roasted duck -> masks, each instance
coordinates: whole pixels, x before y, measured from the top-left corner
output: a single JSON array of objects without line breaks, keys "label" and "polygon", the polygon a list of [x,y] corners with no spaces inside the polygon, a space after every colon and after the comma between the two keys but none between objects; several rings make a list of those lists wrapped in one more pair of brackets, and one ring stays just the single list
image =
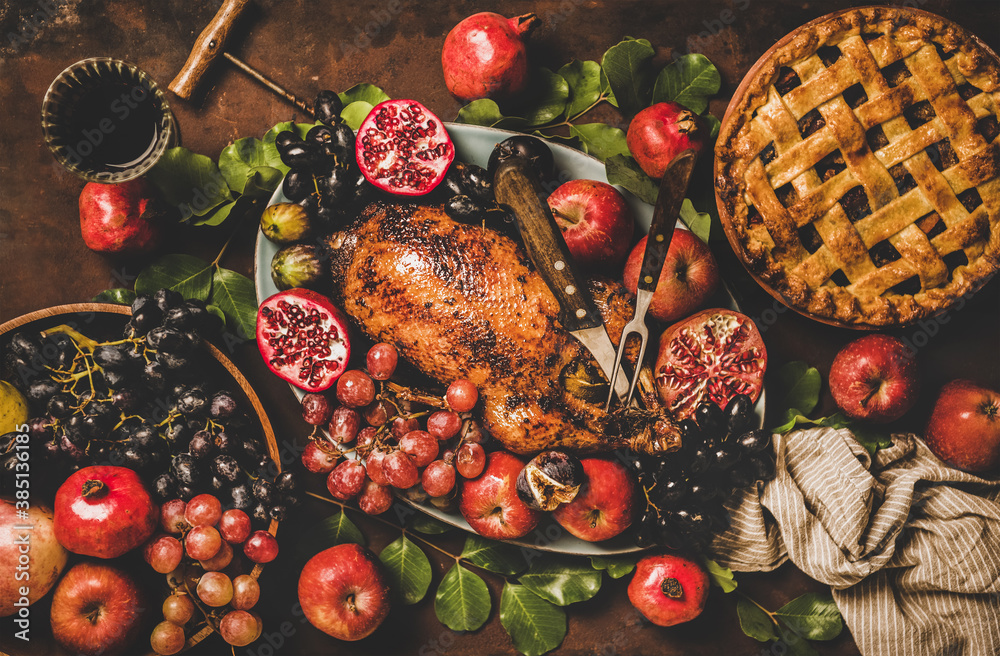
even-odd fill
[{"label": "roasted duck", "polygon": [[[477,385],[482,400],[484,427],[509,450],[524,455],[547,449],[566,449],[581,452],[606,451],[621,447],[652,453],[672,450],[679,445],[678,431],[670,419],[656,411],[624,410],[607,414],[600,400],[567,390],[567,379],[582,371],[603,378],[588,352],[558,323],[558,303],[515,241],[491,229],[454,222],[438,207],[372,203],[351,226],[329,238],[334,301],[373,339],[394,344],[401,355],[425,374],[446,384],[462,377]],[[595,282],[591,290],[614,342],[633,312],[627,292],[618,284]]]}]

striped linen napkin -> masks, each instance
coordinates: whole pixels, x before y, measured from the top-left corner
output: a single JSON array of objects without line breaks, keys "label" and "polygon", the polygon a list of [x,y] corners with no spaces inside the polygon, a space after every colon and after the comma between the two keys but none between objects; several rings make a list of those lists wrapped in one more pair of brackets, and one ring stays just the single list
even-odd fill
[{"label": "striped linen napkin", "polygon": [[789,559],[808,576],[831,586],[834,599],[864,656],[1000,656],[1000,481],[991,481],[945,466],[916,435],[892,435],[893,445],[871,456],[846,429],[817,428],[773,436],[778,465],[776,479],[731,499],[732,526],[711,544],[713,558],[736,571],[771,571]]}]

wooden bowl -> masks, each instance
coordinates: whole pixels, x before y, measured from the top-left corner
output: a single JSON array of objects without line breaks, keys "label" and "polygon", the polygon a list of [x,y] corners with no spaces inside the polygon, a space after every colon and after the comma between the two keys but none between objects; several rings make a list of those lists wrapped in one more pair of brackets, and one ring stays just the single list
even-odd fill
[{"label": "wooden bowl", "polygon": [[[62,324],[75,324],[80,333],[87,334],[88,326],[96,331],[105,330],[117,319],[131,315],[130,308],[122,305],[95,303],[78,303],[51,307],[32,312],[0,324],[0,344],[6,343],[4,337],[11,332],[28,325],[35,329],[40,330]],[[220,364],[237,384],[258,420],[267,445],[268,451],[279,472],[281,471],[281,460],[273,428],[258,397],[249,383],[239,370],[218,348],[206,341],[202,343],[210,356]],[[184,650],[189,649],[215,632],[210,626],[206,626],[188,638]],[[263,571],[263,564],[255,564],[249,575],[257,579]],[[276,535],[279,522],[273,519],[267,529],[272,535]],[[156,655],[150,650],[149,656]],[[96,334],[87,336],[100,337]]]}]

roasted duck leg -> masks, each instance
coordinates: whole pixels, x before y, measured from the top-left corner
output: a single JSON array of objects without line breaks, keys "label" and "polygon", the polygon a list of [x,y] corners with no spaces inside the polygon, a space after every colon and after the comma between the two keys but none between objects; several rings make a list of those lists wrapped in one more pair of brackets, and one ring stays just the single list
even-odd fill
[{"label": "roasted duck leg", "polygon": [[[445,384],[464,377],[477,385],[482,400],[484,427],[509,450],[525,455],[552,448],[594,453],[624,447],[651,453],[668,451],[679,446],[678,430],[667,417],[645,411],[627,419],[622,411],[613,416],[603,411],[601,398],[591,403],[569,392],[563,382],[566,370],[582,365],[589,371],[600,371],[589,355],[560,325],[558,303],[516,242],[493,230],[454,222],[438,207],[374,203],[348,228],[330,238],[333,300],[373,339],[394,344],[401,355],[423,373]],[[633,311],[627,293],[619,284],[595,283],[592,291],[614,341]]]}]

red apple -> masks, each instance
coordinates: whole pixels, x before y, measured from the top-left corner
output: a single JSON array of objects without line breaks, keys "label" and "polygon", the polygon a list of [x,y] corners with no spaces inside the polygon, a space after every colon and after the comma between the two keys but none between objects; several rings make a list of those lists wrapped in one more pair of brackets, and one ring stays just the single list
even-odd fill
[{"label": "red apple", "polygon": [[148,253],[156,250],[163,238],[165,220],[167,213],[165,206],[160,202],[152,185],[143,178],[137,178],[120,184],[105,184],[93,182],[86,184],[79,198],[80,222],[82,235],[88,248],[98,252],[116,254],[127,254]]},{"label": "red apple", "polygon": [[54,592],[50,614],[53,635],[58,643],[72,653],[87,656],[113,656],[123,653],[136,639],[142,626],[143,615],[146,607],[139,585],[122,570],[100,562],[84,561],[72,567],[64,576]]},{"label": "red apple", "polygon": [[68,553],[55,537],[51,510],[35,500],[31,500],[27,518],[18,518],[15,499],[1,498],[0,503],[0,584],[0,617],[6,617],[33,603],[43,596],[53,587],[67,563]]},{"label": "red apple", "polygon": [[697,562],[680,556],[668,554],[646,557],[637,564],[635,573],[628,587],[629,600],[648,620],[660,626],[671,626],[691,620],[701,613],[707,600],[709,581],[706,572]]},{"label": "red apple", "polygon": [[[690,231],[678,227],[674,232],[648,313],[662,322],[672,322],[689,315],[706,302],[719,286],[720,280],[717,264],[708,246]],[[648,237],[643,237],[632,250],[625,265],[624,278],[625,285],[634,295],[637,290],[638,279]]]},{"label": "red apple", "polygon": [[568,181],[556,189],[548,198],[548,203],[570,251],[577,263],[588,268],[617,266],[627,255],[634,231],[634,221],[623,195],[610,184],[592,180],[579,179]]},{"label": "red apple", "polygon": [[829,386],[836,403],[849,417],[876,423],[887,423],[900,418],[913,406],[920,388],[916,361],[913,355],[901,341],[890,336],[874,334],[862,337],[848,344],[837,354],[830,369]]},{"label": "red apple", "polygon": [[370,551],[356,544],[347,543],[332,547],[312,557],[302,569],[298,584],[298,599],[306,617],[313,626],[340,640],[354,641],[369,636],[382,622],[390,611],[389,589],[377,559]]},{"label": "red apple", "polygon": [[626,468],[618,462],[597,458],[584,458],[582,462],[586,481],[577,496],[569,503],[561,505],[553,513],[554,519],[571,534],[580,539],[591,542],[609,539],[621,533],[631,525],[634,516],[636,491],[635,481]]},{"label": "red apple", "polygon": [[159,524],[159,511],[142,481],[134,471],[128,468],[112,466],[91,466],[79,470],[66,479],[56,494],[54,520],[56,537],[63,546],[73,553],[103,558],[115,558],[146,542]]},{"label": "red apple", "polygon": [[530,508],[521,501],[516,492],[516,480],[525,463],[511,453],[504,451],[497,451],[488,455],[486,467],[478,477],[467,480],[462,484],[459,506],[461,513],[476,532],[490,539],[514,539],[522,537],[534,529],[540,519],[540,513]]},{"label": "red apple", "polygon": [[960,379],[951,381],[943,387],[935,404],[927,426],[925,439],[929,447],[939,458],[960,469],[976,473],[995,472],[1000,466],[1000,394],[995,390],[980,386],[970,381]]}]

